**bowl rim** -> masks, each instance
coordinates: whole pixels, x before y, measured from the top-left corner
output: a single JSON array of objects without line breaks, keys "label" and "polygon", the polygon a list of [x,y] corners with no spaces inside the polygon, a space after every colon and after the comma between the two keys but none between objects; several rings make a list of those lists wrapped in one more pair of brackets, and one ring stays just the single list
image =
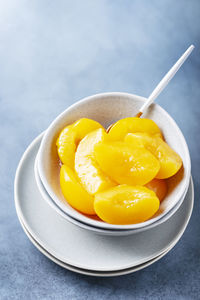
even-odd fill
[{"label": "bowl rim", "polygon": [[168,118],[173,125],[177,129],[179,138],[184,148],[187,155],[185,157],[185,168],[186,166],[185,181],[186,181],[184,189],[180,190],[176,199],[177,199],[171,209],[165,211],[158,216],[141,223],[125,225],[116,225],[98,221],[92,219],[82,214],[75,209],[71,210],[56,196],[47,180],[43,171],[43,160],[42,158],[45,153],[45,146],[46,142],[52,135],[52,131],[67,112],[68,115],[72,111],[77,107],[84,103],[90,103],[94,101],[98,101],[100,99],[110,97],[121,97],[126,99],[128,98],[133,100],[133,102],[135,98],[143,103],[147,99],[138,95],[128,93],[120,92],[110,92],[106,93],[101,93],[89,96],[82,99],[73,104],[66,109],[55,118],[51,123],[45,132],[38,152],[38,171],[42,182],[46,190],[52,199],[66,214],[75,219],[84,223],[100,228],[124,230],[131,229],[141,228],[155,222],[161,218],[165,215],[177,204],[181,197],[184,192],[185,188],[189,186],[190,177],[191,173],[191,164],[189,150],[183,134],[175,121],[159,104],[155,103],[153,105],[157,107],[160,112]]}]

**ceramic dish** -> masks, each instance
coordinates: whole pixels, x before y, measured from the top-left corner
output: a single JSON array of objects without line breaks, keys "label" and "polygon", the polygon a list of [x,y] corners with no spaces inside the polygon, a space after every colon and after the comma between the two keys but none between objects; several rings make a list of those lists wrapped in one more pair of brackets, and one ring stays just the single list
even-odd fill
[{"label": "ceramic dish", "polygon": [[88,225],[94,226],[98,228],[109,229],[118,229],[123,230],[141,228],[151,224],[165,216],[180,200],[189,184],[191,171],[189,151],[183,135],[173,119],[169,115],[166,111],[156,104],[153,104],[144,115],[144,117],[152,119],[156,122],[163,132],[167,143],[180,155],[183,161],[184,168],[174,176],[168,180],[168,194],[162,202],[159,210],[155,217],[150,219],[145,222],[131,225],[113,225],[90,218],[73,209],[65,200],[60,188],[59,179],[59,169],[60,169],[56,146],[56,140],[61,129],[65,126],[83,117],[91,118],[99,122],[107,128],[110,124],[119,119],[130,116],[134,116],[146,99],[135,95],[123,93],[107,93],[93,96],[84,99],[78,102],[59,115],[46,131],[40,147],[38,159],[38,169],[41,180],[46,190],[55,203],[68,215],[73,218]]},{"label": "ceramic dish", "polygon": [[28,231],[23,223],[19,218],[20,223],[24,231],[29,239],[38,250],[53,262],[66,269],[80,274],[92,276],[103,277],[111,277],[120,276],[132,273],[143,269],[149,266],[155,262],[159,260],[169,252],[175,245],[176,244],[173,245],[160,255],[149,261],[145,263],[132,268],[125,269],[117,271],[109,272],[94,271],[83,269],[77,268],[68,264],[64,263],[53,256],[47,251],[39,244],[37,242],[31,235]]},{"label": "ceramic dish", "polygon": [[75,267],[88,270],[105,272],[116,271],[133,267],[147,262],[163,253],[177,241],[183,233],[191,216],[193,204],[193,187],[192,182],[185,198],[182,204],[175,214],[167,221],[147,231],[128,236],[118,237],[98,235],[89,231],[81,229],[68,222],[62,217],[44,201],[37,187],[34,174],[34,163],[37,150],[35,140],[27,149],[20,162],[16,173],[15,184],[15,201],[17,213],[31,235],[45,250],[62,262]]},{"label": "ceramic dish", "polygon": [[[180,206],[182,203],[186,194],[187,190],[186,189],[183,196],[173,209],[170,210],[168,214],[167,214],[162,218],[153,223],[142,228],[137,228],[133,230],[119,230],[115,229],[111,230],[100,228],[98,228],[94,226],[88,225],[73,218],[68,215],[58,206],[56,204],[51,198],[50,196],[45,189],[40,179],[38,171],[38,166],[37,155],[36,157],[34,167],[35,177],[38,188],[43,198],[50,206],[54,209],[64,218],[68,221],[75,225],[87,230],[90,230],[98,234],[110,235],[117,236],[127,235],[136,233],[144,231],[152,228],[164,222],[173,215]],[[38,138],[36,142],[38,149],[42,138],[43,134],[38,137]]]}]

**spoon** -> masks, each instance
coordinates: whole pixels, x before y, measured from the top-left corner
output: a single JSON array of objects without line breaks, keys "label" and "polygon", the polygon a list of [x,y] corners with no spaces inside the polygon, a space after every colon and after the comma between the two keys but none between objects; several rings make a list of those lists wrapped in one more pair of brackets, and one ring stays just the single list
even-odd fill
[{"label": "spoon", "polygon": [[[183,54],[168,72],[162,79],[150,95],[142,106],[139,111],[136,115],[136,117],[141,117],[141,116],[144,112],[154,101],[163,90],[168,84],[185,61],[194,49],[194,45],[191,45]],[[113,125],[112,123],[108,128],[107,131],[108,132]]]}]

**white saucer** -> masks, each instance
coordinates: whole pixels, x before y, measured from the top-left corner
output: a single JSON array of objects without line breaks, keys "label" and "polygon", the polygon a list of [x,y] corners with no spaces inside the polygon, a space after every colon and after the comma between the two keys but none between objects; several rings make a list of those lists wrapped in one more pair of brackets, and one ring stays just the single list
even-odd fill
[{"label": "white saucer", "polygon": [[93,232],[81,229],[68,222],[46,203],[39,192],[35,181],[34,172],[34,163],[39,145],[40,136],[33,141],[24,154],[20,162],[16,173],[15,184],[15,201],[17,213],[28,231],[37,243],[58,260],[66,264],[79,268],[94,271],[112,272],[134,267],[147,262],[162,254],[175,244],[179,240],[185,229],[191,216],[193,205],[193,185],[191,180],[189,189],[183,203],[176,213],[168,220],[160,225],[147,231],[129,236],[119,237],[105,236],[97,235]]},{"label": "white saucer", "polygon": [[143,269],[150,265],[159,260],[164,256],[174,247],[176,243],[173,245],[160,255],[149,261],[145,263],[132,268],[125,269],[118,271],[108,272],[94,271],[78,268],[75,267],[68,264],[64,263],[53,256],[48,252],[39,244],[37,242],[31,235],[28,231],[23,223],[19,217],[19,220],[24,231],[29,239],[35,246],[38,250],[51,260],[62,267],[71,271],[82,274],[91,276],[106,277],[111,277],[124,275],[132,273]]}]

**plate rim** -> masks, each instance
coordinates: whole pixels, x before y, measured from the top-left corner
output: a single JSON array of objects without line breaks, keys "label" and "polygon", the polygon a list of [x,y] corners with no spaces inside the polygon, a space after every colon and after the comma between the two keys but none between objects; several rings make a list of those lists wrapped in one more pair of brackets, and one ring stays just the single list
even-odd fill
[{"label": "plate rim", "polygon": [[79,268],[65,263],[58,259],[50,253],[37,242],[31,235],[28,231],[20,218],[19,217],[19,221],[22,228],[24,232],[32,244],[45,256],[53,262],[61,267],[70,271],[73,272],[84,275],[96,277],[114,277],[126,275],[139,271],[146,268],[151,265],[158,261],[163,257],[166,255],[176,246],[177,242],[175,243],[165,251],[151,260],[144,263],[131,268],[123,269],[115,271],[95,271]]}]

